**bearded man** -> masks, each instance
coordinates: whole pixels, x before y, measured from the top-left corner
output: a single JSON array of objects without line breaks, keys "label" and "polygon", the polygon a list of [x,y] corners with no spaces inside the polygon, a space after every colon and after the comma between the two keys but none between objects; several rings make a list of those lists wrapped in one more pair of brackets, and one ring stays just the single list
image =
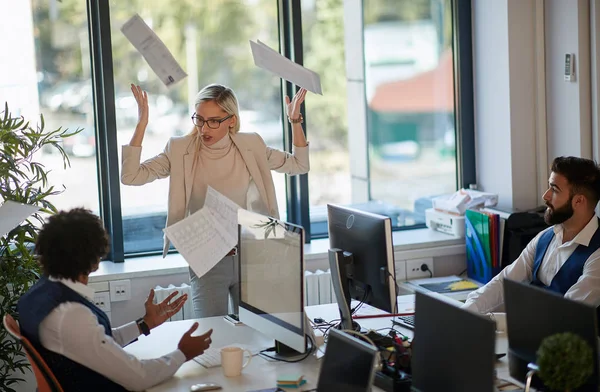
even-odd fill
[{"label": "bearded man", "polygon": [[547,207],[545,214],[545,222],[552,226],[539,233],[526,247],[515,261],[509,265],[484,286],[469,294],[463,308],[482,314],[488,314],[500,324],[497,312],[502,312],[504,303],[503,292],[504,279],[530,283],[561,294],[567,298],[589,304],[596,307],[600,304],[600,236],[598,216],[594,212],[600,197],[600,169],[594,161],[577,157],[558,157],[553,160],[547,189],[542,197]]}]

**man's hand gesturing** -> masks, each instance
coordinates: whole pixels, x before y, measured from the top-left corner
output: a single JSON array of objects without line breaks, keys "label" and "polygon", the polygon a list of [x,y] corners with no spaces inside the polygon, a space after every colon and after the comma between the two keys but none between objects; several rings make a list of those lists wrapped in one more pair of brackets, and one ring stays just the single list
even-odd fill
[{"label": "man's hand gesturing", "polygon": [[191,336],[194,331],[198,328],[198,324],[196,321],[192,326],[182,337],[178,345],[178,349],[184,353],[186,360],[190,360],[203,353],[209,347],[212,342],[211,337],[213,330],[211,329],[202,335],[196,336]]}]

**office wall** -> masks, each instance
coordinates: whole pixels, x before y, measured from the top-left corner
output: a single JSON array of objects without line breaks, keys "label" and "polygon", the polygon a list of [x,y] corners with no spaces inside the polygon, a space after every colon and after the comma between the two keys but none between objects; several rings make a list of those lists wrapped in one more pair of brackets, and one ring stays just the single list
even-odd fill
[{"label": "office wall", "polygon": [[[167,275],[133,278],[131,279],[131,300],[111,303],[111,320],[113,327],[121,325],[136,319],[144,315],[144,303],[150,290],[158,285],[165,287],[171,284],[178,286],[182,283],[189,283],[189,278],[188,274],[171,274]],[[443,276],[459,274],[466,269],[465,254],[458,255],[454,254],[447,256],[439,256],[433,257],[434,263],[434,270],[435,276]],[[307,264],[307,269],[314,271],[318,269],[328,269],[328,261],[324,256],[322,259],[312,260]],[[407,259],[406,255],[401,252],[396,252],[396,260],[402,260]]]},{"label": "office wall", "polygon": [[600,0],[592,0],[590,3],[590,44],[591,50],[590,54],[591,72],[591,91],[592,137],[592,155],[595,160],[600,160],[599,126],[600,102],[599,98],[600,94],[600,62],[598,57],[600,54]]},{"label": "office wall", "polygon": [[[548,166],[557,155],[572,155],[591,158],[600,146],[594,146],[592,132],[592,115],[598,116],[591,108],[598,106],[597,97],[594,102],[591,95],[598,96],[597,78],[591,78],[600,73],[596,59],[591,56],[590,47],[599,44],[590,38],[598,35],[596,20],[597,1],[581,0],[473,0],[473,32],[477,177],[481,189],[499,194],[499,205],[504,208],[527,209],[541,204],[541,194],[548,175]],[[565,53],[575,53],[575,82],[563,81]],[[536,32],[536,25],[541,19],[542,28]]]},{"label": "office wall", "polygon": [[135,278],[130,279],[131,283],[131,299],[127,301],[111,302],[111,323],[114,327],[122,325],[143,316],[145,313],[144,303],[151,289],[157,286],[167,287],[170,283],[178,287],[183,283],[189,283],[189,274],[185,273]]},{"label": "office wall", "polygon": [[539,205],[540,198],[536,183],[537,179],[536,132],[536,78],[535,23],[535,0],[520,1],[516,0],[508,0],[509,27],[508,31],[509,41],[509,94],[511,126],[510,130],[511,148],[511,155],[520,158],[517,162],[513,161],[511,167],[513,194],[513,208],[528,209]]},{"label": "office wall", "polygon": [[473,1],[473,59],[474,65],[473,74],[474,80],[475,126],[477,174],[477,181],[479,188],[486,191],[498,193],[500,202],[504,204],[512,199],[512,192],[510,166],[506,164],[506,152],[510,150],[510,135],[507,131],[510,127],[509,84],[508,63],[508,33],[506,0]]},{"label": "office wall", "polygon": [[499,207],[506,208],[527,209],[537,206],[539,198],[537,188],[535,120],[535,9],[533,0],[472,0],[473,14],[473,48],[477,181],[480,189],[499,194]]},{"label": "office wall", "polygon": [[[554,157],[561,155],[574,155],[588,158],[592,157],[591,109],[590,38],[590,2],[586,0],[545,0],[546,80],[548,150],[549,164]],[[571,82],[563,80],[565,53],[575,53],[575,80]]]}]

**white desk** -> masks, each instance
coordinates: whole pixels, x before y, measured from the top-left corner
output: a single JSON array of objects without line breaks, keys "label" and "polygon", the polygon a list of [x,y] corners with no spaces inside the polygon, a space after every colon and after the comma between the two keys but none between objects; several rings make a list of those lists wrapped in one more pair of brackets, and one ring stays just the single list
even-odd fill
[{"label": "white desk", "polygon": [[[312,354],[306,359],[297,363],[271,362],[259,356],[254,356],[250,364],[243,371],[241,376],[233,378],[223,376],[221,367],[207,369],[192,360],[185,363],[172,378],[148,390],[152,392],[167,391],[189,392],[191,385],[202,382],[215,382],[221,385],[224,391],[245,392],[258,389],[272,388],[276,386],[277,374],[296,373],[304,374],[307,383],[299,389],[287,389],[291,391],[301,391],[316,388],[320,363]],[[175,349],[181,337],[193,324],[194,320],[184,320],[185,321],[168,322],[153,330],[150,336],[140,336],[138,341],[126,347],[127,351],[143,359],[154,358],[168,353]],[[274,346],[272,340],[246,326],[233,326],[219,317],[199,319],[198,335],[212,327],[212,346],[217,347],[237,343],[268,347]],[[307,313],[310,318],[320,317],[328,321],[339,317],[336,304],[308,306]],[[389,318],[357,319],[363,328],[370,329],[386,328],[392,326]],[[496,352],[506,352],[507,340],[505,334],[498,334]],[[509,373],[506,356],[498,365],[498,375]],[[395,328],[412,338],[412,331],[397,327]],[[374,387],[373,391],[381,391],[381,389]]]}]

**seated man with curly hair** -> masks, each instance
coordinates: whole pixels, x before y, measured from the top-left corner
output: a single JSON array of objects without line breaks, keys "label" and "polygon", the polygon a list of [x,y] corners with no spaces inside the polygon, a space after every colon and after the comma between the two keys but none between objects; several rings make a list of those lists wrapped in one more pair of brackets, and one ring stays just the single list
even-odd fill
[{"label": "seated man with curly hair", "polygon": [[212,329],[201,336],[190,336],[198,327],[197,322],[183,335],[176,350],[162,357],[148,360],[140,360],[124,351],[122,347],[133,341],[142,333],[148,334],[149,330],[161,324],[181,309],[187,297],[183,296],[172,302],[176,292],[159,304],[153,304],[154,294],[152,290],[145,304],[146,313],[143,319],[112,329],[107,315],[92,303],[94,290],[87,286],[89,274],[97,269],[101,258],[106,255],[109,248],[108,236],[99,217],[85,209],[77,208],[69,211],[62,211],[50,217],[42,228],[35,247],[44,275],[31,289],[20,298],[18,308],[21,332],[28,338],[43,357],[65,391],[106,391],[143,390],[170,378],[183,363],[203,353],[210,346]]}]

